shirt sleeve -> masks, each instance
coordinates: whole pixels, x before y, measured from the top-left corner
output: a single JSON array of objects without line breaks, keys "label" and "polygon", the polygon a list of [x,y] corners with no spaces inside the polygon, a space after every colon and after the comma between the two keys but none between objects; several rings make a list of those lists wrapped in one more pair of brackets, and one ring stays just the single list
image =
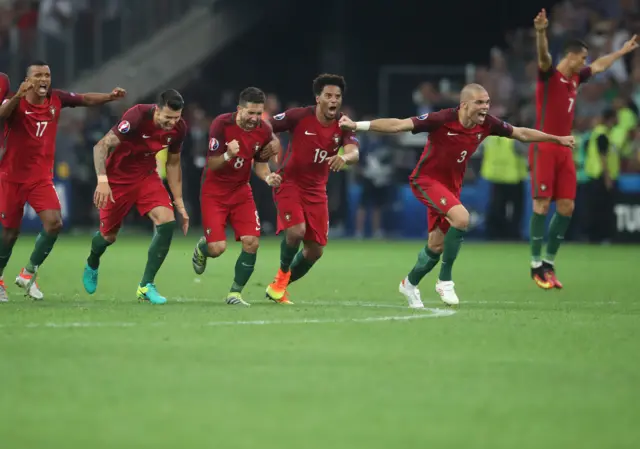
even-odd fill
[{"label": "shirt sleeve", "polygon": [[344,130],[343,129],[342,134],[341,146],[351,145],[355,145],[358,149],[360,148],[360,144],[355,131],[348,130]]},{"label": "shirt sleeve", "polygon": [[497,136],[502,137],[511,137],[513,133],[513,126],[508,123],[497,118],[495,116],[487,115],[485,122],[489,129],[489,135]]},{"label": "shirt sleeve", "polygon": [[592,72],[592,68],[590,66],[583,68],[579,73],[579,84],[581,84],[585,83],[589,81],[593,74]]},{"label": "shirt sleeve", "polygon": [[84,99],[82,95],[56,89],[51,92],[56,95],[57,95],[61,102],[63,108],[69,107],[74,108],[72,107],[82,106]]},{"label": "shirt sleeve", "polygon": [[125,112],[118,124],[112,127],[111,130],[121,140],[126,140],[135,134],[142,120],[142,113],[137,105]]},{"label": "shirt sleeve", "polygon": [[180,123],[175,140],[172,141],[168,148],[168,152],[171,153],[176,154],[181,152],[184,140],[185,140],[187,132],[187,124],[182,120],[178,123]]},{"label": "shirt sleeve", "polygon": [[209,147],[208,156],[215,156],[222,155],[226,151],[226,147],[224,145],[225,136],[224,135],[224,125],[223,121],[220,117],[216,117],[212,122],[210,126],[209,135]]},{"label": "shirt sleeve", "polygon": [[0,73],[0,103],[1,105],[5,98],[9,95],[10,83],[9,79],[7,75],[3,73]]},{"label": "shirt sleeve", "polygon": [[273,116],[270,121],[274,133],[278,133],[288,131],[292,131],[295,127],[300,119],[307,113],[306,108],[293,108],[281,113]]},{"label": "shirt sleeve", "polygon": [[538,67],[538,78],[542,81],[546,81],[550,79],[554,74],[556,72],[556,68],[552,65],[545,71]]},{"label": "shirt sleeve", "polygon": [[597,145],[600,155],[605,155],[608,153],[609,147],[609,140],[607,136],[603,134],[601,134],[597,139]]},{"label": "shirt sleeve", "polygon": [[426,132],[431,132],[437,129],[447,122],[451,114],[451,110],[443,110],[425,114],[411,118],[414,127],[411,133],[416,134]]}]

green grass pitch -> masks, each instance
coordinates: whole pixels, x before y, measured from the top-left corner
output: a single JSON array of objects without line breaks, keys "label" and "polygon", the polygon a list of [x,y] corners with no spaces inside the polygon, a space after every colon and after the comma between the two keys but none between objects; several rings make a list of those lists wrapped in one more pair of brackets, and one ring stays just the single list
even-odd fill
[{"label": "green grass pitch", "polygon": [[144,265],[149,237],[123,237],[103,257],[98,291],[92,298],[83,292],[81,276],[91,237],[63,236],[41,270],[39,282],[46,300],[36,303],[25,299],[12,281],[31,250],[33,236],[22,236],[5,273],[12,302],[0,305],[0,447],[8,449],[126,449],[213,448],[256,449],[529,448],[640,448],[640,330],[639,247],[565,245],[558,256],[558,270],[564,291],[540,291],[529,278],[527,245],[464,244],[453,273],[461,304],[453,313],[440,304],[433,289],[436,273],[430,274],[421,284],[422,296],[431,311],[410,311],[396,287],[413,264],[423,242],[365,242],[331,241],[318,265],[290,290],[295,306],[280,306],[264,300],[264,289],[277,270],[279,240],[265,240],[260,250],[256,270],[244,293],[252,308],[225,306],[223,299],[231,283],[239,245],[231,241],[222,259],[210,261],[203,277],[193,274],[190,259],[195,238],[177,238],[157,280],[158,289],[171,301],[164,307],[137,303],[135,293]]}]

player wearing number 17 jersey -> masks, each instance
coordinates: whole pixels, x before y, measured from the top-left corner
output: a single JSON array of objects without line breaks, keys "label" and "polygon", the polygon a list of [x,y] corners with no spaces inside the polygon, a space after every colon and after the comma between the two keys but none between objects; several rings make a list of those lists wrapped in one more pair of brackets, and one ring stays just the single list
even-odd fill
[{"label": "player wearing number 17 jersey", "polygon": [[460,202],[460,194],[465,171],[468,161],[485,137],[492,135],[511,138],[526,142],[554,142],[561,145],[572,147],[575,141],[572,136],[559,137],[531,129],[514,127],[488,114],[490,99],[485,89],[476,83],[464,87],[461,93],[459,107],[440,111],[402,120],[398,119],[379,119],[368,122],[353,122],[345,118],[341,119],[341,126],[347,129],[391,133],[409,131],[413,133],[428,132],[429,136],[423,153],[416,167],[410,176],[410,183],[414,194],[428,209],[428,243],[418,256],[417,262],[406,278],[401,281],[399,290],[407,298],[410,308],[424,308],[417,286],[421,279],[436,266],[442,256],[440,274],[435,289],[445,304],[454,305],[459,303],[452,278],[452,267],[459,251],[469,223],[469,213]]},{"label": "player wearing number 17 jersey", "polygon": [[[0,275],[2,275],[19,234],[25,204],[29,203],[42,220],[43,229],[38,236],[28,264],[22,270],[14,282],[26,291],[26,295],[34,299],[43,299],[43,295],[35,281],[37,270],[52,250],[62,226],[61,206],[53,182],[55,142],[61,109],[69,107],[101,105],[126,95],[123,89],[117,88],[111,93],[74,94],[51,88],[51,70],[45,62],[37,61],[29,65],[26,78],[14,96],[0,107],[0,120],[5,119],[5,152],[0,163],[0,217],[3,227],[0,245]],[[0,276],[0,297],[7,297],[4,282]]]},{"label": "player wearing number 17 jersey", "polygon": [[[281,169],[282,184],[273,191],[278,213],[278,232],[286,231],[281,245],[280,266],[274,281],[267,287],[266,296],[277,303],[290,303],[286,290],[288,285],[306,274],[321,256],[328,239],[329,219],[326,188],[330,170],[338,171],[346,164],[352,164],[358,161],[358,143],[354,132],[340,129],[338,122],[343,95],[346,89],[344,77],[326,74],[317,77],[312,83],[317,105],[301,108],[293,108],[273,117],[272,124],[275,133],[288,131],[290,135],[290,145],[284,156]],[[341,147],[345,150],[343,155],[337,155]],[[301,242],[303,246],[302,251],[298,252]]]},{"label": "player wearing number 17 jersey", "polygon": [[[553,143],[539,144],[535,143],[530,146],[529,163],[531,170],[531,184],[533,203],[533,212],[530,223],[531,277],[538,286],[544,289],[563,288],[555,273],[555,257],[569,225],[574,208],[577,184],[577,177],[572,152]],[[564,56],[555,68],[548,48],[546,30],[548,22],[544,8],[534,19],[536,34],[539,74],[536,90],[536,103],[537,113],[536,128],[548,133],[566,135],[572,131],[578,87],[592,76],[606,70],[617,60],[639,47],[635,35],[623,45],[620,50],[596,59],[590,66],[586,66],[588,48],[586,44],[580,41],[571,41],[566,44]],[[552,200],[556,200],[556,212],[551,221],[545,257],[541,256],[547,214]]]},{"label": "player wearing number 17 jersey", "polygon": [[241,293],[254,270],[261,231],[260,221],[249,182],[253,165],[257,176],[271,186],[279,185],[280,176],[271,172],[268,163],[269,157],[280,149],[279,140],[274,135],[270,124],[260,119],[264,112],[265,94],[255,87],[249,87],[240,93],[237,111],[220,115],[213,120],[210,129],[207,164],[203,172],[201,194],[201,207],[205,234],[195,247],[192,261],[195,274],[202,274],[206,267],[207,258],[217,258],[226,250],[225,228],[228,221],[234,230],[236,240],[242,242],[242,250],[236,262],[234,280],[226,299],[228,305],[250,305],[242,299]]}]

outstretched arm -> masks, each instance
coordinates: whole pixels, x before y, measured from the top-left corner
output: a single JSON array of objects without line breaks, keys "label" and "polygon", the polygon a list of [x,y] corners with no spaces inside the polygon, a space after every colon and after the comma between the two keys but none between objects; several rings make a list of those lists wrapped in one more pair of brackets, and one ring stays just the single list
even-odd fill
[{"label": "outstretched arm", "polygon": [[546,33],[546,30],[548,26],[548,20],[546,14],[546,10],[542,9],[538,14],[534,20],[534,25],[536,32],[536,41],[538,64],[539,68],[542,72],[546,72],[552,67],[552,58],[549,51],[548,41]]},{"label": "outstretched arm", "polygon": [[572,136],[557,136],[545,133],[534,129],[519,127],[513,127],[513,131],[511,135],[511,138],[524,142],[549,142],[572,148],[575,143],[575,138]]},{"label": "outstretched arm", "polygon": [[126,96],[126,91],[120,87],[116,87],[112,92],[108,93],[85,93],[80,95],[82,99],[81,102],[81,106],[89,107],[93,106],[97,106],[105,104],[109,102],[117,100]]},{"label": "outstretched arm", "polygon": [[415,128],[413,122],[410,118],[405,119],[389,118],[383,118],[370,121],[364,121],[356,122],[355,130],[360,131],[373,131],[383,133],[397,133],[411,131]]},{"label": "outstretched arm", "polygon": [[627,54],[633,51],[638,48],[637,35],[633,35],[632,38],[625,42],[622,48],[616,51],[601,57],[597,59],[591,64],[591,68],[592,74],[595,74],[603,72],[610,68],[613,63]]}]

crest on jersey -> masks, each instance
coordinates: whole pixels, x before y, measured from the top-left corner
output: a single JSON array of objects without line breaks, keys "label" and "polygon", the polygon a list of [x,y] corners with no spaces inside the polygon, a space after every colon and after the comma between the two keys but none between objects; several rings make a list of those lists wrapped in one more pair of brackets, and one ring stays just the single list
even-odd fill
[{"label": "crest on jersey", "polygon": [[429,114],[428,113],[424,113],[426,114],[423,114],[417,117],[418,120],[424,120],[428,118]]},{"label": "crest on jersey", "polygon": [[206,229],[206,234],[209,235],[210,235],[211,231],[211,229],[209,228]]},{"label": "crest on jersey", "polygon": [[254,152],[257,153],[260,149],[261,147],[259,143],[256,143],[255,145]]},{"label": "crest on jersey", "polygon": [[333,138],[335,143],[338,144],[340,140],[340,136],[338,134],[334,134]]},{"label": "crest on jersey", "polygon": [[285,215],[285,219],[286,221],[290,221],[291,219],[291,214],[287,213]]},{"label": "crest on jersey", "polygon": [[171,137],[167,137],[167,144],[170,144],[172,139]]},{"label": "crest on jersey", "polygon": [[50,112],[52,117],[55,117],[56,111],[55,107],[53,106],[50,107]]},{"label": "crest on jersey", "polygon": [[273,117],[274,120],[283,120],[285,117],[285,113],[282,113],[278,114],[274,116]]},{"label": "crest on jersey", "polygon": [[219,141],[215,138],[211,138],[209,145],[209,149],[210,151],[214,151],[218,149],[219,147]]},{"label": "crest on jersey", "polygon": [[546,191],[547,189],[547,188],[546,184],[542,184],[541,183],[540,188],[542,191]]},{"label": "crest on jersey", "polygon": [[118,126],[118,131],[123,134],[127,133],[130,129],[130,124],[128,121],[124,120],[120,122]]},{"label": "crest on jersey", "polygon": [[480,141],[482,138],[482,133],[478,133],[477,136],[478,141]]},{"label": "crest on jersey", "polygon": [[447,205],[447,201],[445,197],[441,197],[440,202],[443,206],[446,206]]}]

